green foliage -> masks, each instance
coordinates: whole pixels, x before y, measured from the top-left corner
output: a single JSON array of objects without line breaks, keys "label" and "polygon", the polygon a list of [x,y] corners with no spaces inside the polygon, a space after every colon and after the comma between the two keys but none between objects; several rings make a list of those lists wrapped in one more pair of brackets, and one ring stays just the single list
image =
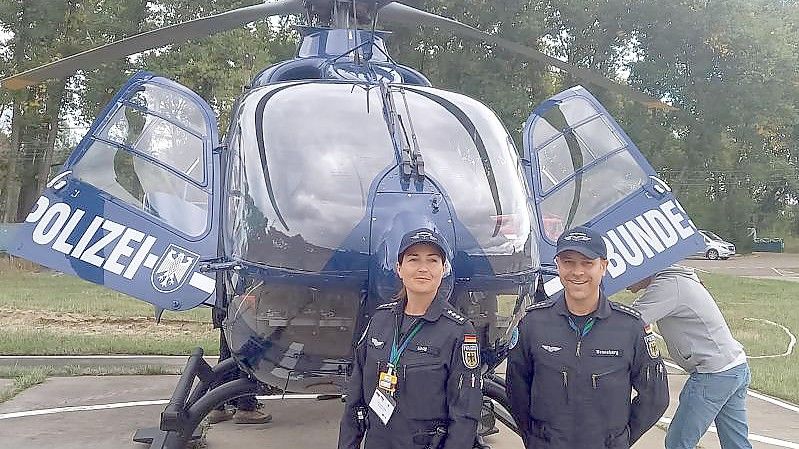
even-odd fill
[{"label": "green foliage", "polygon": [[[609,92],[587,86],[604,103],[675,192],[698,225],[732,237],[741,248],[747,244],[746,228],[770,229],[779,220],[791,220],[793,233],[799,233],[799,215],[791,212],[799,192],[799,71],[799,9],[794,2],[763,0],[698,1],[560,0],[426,0],[421,7],[544,51],[661,98],[680,108],[673,112],[651,111]],[[201,94],[219,115],[221,129],[225,129],[231,105],[252,76],[266,66],[290,56],[294,47],[291,20],[263,22],[176,46],[167,46],[124,61],[111,61],[98,68],[88,68],[67,83],[60,111],[91,120],[132,73],[143,68],[171,77]],[[257,2],[253,0],[95,0],[54,3],[43,0],[0,0],[0,28],[22,31],[5,50],[0,45],[0,73],[7,74],[145,30],[213,14]],[[389,39],[391,54],[398,61],[422,71],[435,85],[480,99],[495,110],[520,145],[522,125],[535,104],[577,82],[568,75],[480,42],[462,39],[436,29],[399,29]],[[48,104],[47,88],[38,88],[14,96],[0,91],[0,112],[15,100],[20,107],[16,116],[46,124],[49,114],[31,114]],[[40,126],[22,122],[23,139],[42,141]]]}]

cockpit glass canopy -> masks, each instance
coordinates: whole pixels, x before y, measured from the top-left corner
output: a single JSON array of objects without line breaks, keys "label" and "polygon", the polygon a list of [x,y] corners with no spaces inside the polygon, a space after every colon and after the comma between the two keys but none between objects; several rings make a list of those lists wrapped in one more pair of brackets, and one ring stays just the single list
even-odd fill
[{"label": "cockpit glass canopy", "polygon": [[[368,253],[370,248],[357,245],[372,219],[368,206],[374,193],[386,189],[385,174],[398,165],[401,156],[392,141],[380,87],[354,83],[299,82],[267,86],[253,91],[243,100],[231,142],[228,225],[233,231],[233,254],[256,263],[320,272],[336,251],[358,250]],[[496,274],[523,271],[537,264],[526,186],[512,141],[494,113],[480,103],[464,96],[429,88],[396,86],[391,86],[396,111],[409,134],[413,133],[424,162],[428,180],[448,198],[458,234],[457,249],[470,256],[487,256]],[[304,257],[290,257],[280,248],[301,245]],[[502,263],[492,260],[493,256],[505,257]],[[365,226],[365,231],[354,232],[356,226]]]}]

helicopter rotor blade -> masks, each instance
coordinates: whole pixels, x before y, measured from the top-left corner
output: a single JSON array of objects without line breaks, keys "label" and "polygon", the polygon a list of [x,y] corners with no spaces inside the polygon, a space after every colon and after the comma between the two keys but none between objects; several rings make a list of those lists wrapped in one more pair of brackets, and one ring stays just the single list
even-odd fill
[{"label": "helicopter rotor blade", "polygon": [[244,7],[218,14],[188,21],[141,33],[40,66],[0,80],[0,87],[12,90],[18,90],[54,78],[60,78],[71,74],[78,69],[97,66],[104,62],[118,59],[147,50],[161,47],[172,44],[179,44],[192,39],[205,37],[220,32],[236,28],[250,22],[271,16],[299,13],[303,11],[303,0],[279,0],[277,1]]},{"label": "helicopter rotor blade", "polygon": [[593,71],[570,64],[550,56],[538,50],[482,31],[458,21],[414,8],[398,2],[393,2],[380,9],[380,15],[381,19],[400,24],[413,26],[421,24],[435,26],[461,36],[483,41],[496,45],[516,54],[556,67],[587,83],[612,91],[620,93],[626,97],[643,104],[649,108],[672,110],[676,108],[662,102],[658,99],[625,85],[619,84]]}]

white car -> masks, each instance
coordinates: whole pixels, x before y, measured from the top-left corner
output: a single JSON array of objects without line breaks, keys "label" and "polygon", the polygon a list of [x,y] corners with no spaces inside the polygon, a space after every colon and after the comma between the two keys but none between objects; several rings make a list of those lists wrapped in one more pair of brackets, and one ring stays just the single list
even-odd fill
[{"label": "white car", "polygon": [[704,230],[699,230],[699,232],[704,238],[705,248],[697,254],[711,260],[723,259],[727,259],[735,254],[735,245],[722,239],[717,235],[712,232]]}]

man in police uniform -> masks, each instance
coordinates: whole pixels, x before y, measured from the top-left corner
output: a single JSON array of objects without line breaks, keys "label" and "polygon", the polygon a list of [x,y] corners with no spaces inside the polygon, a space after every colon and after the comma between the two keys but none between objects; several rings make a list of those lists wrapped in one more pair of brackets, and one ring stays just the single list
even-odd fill
[{"label": "man in police uniform", "polygon": [[356,347],[353,368],[347,387],[346,405],[340,424],[338,449],[358,449],[365,437],[365,449],[470,449],[475,441],[482,400],[479,348],[474,328],[468,320],[453,309],[439,290],[442,278],[446,276],[447,243],[442,237],[430,229],[420,229],[404,234],[398,253],[397,272],[403,283],[403,289],[398,295],[398,301],[379,306]]},{"label": "man in police uniform", "polygon": [[[654,341],[654,334],[647,330],[638,313],[629,307],[609,301],[600,287],[608,263],[605,243],[598,233],[586,227],[578,227],[563,233],[557,241],[556,258],[560,280],[565,289],[549,300],[531,305],[519,325],[519,341],[509,354],[507,373],[507,388],[512,412],[527,449],[536,448],[627,448],[640,438],[662,415],[669,402],[666,372]],[[637,395],[631,402],[631,388],[635,388]]]}]

